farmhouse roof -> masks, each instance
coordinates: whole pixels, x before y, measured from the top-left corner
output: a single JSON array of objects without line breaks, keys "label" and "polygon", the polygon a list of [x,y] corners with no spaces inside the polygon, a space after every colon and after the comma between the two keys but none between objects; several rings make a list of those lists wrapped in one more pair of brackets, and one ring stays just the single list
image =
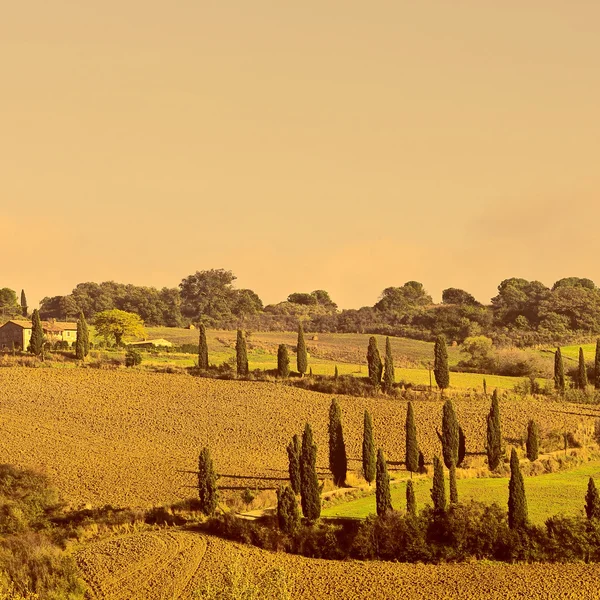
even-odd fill
[{"label": "farmhouse roof", "polygon": [[152,339],[140,341],[129,342],[126,344],[130,346],[151,344],[155,345],[172,346],[172,342],[169,341],[162,338],[158,338],[156,339]]},{"label": "farmhouse roof", "polygon": [[[59,332],[67,330],[77,330],[77,323],[67,322],[43,321],[41,322],[43,330]],[[24,329],[32,329],[32,322],[23,320],[10,320],[6,323],[12,323]]]}]

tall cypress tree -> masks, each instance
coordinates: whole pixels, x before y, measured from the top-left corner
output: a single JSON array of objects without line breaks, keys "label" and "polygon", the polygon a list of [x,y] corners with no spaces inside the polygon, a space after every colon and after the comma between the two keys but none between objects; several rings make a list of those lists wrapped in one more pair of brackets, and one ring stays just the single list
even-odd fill
[{"label": "tall cypress tree", "polygon": [[288,378],[290,371],[290,364],[288,352],[286,344],[281,344],[278,346],[277,361],[277,373],[278,377],[283,378]]},{"label": "tall cypress tree", "polygon": [[466,439],[463,430],[459,423],[459,436],[458,453],[458,457],[456,465],[458,468],[462,463],[466,454]]},{"label": "tall cypress tree", "polygon": [[560,392],[563,392],[565,389],[565,381],[564,368],[561,351],[559,347],[558,347],[555,353],[554,372],[554,379],[555,389]]},{"label": "tall cypress tree", "polygon": [[412,402],[409,401],[407,411],[405,427],[406,442],[405,465],[407,470],[412,473],[418,472],[419,464],[419,452],[417,440],[416,426]]},{"label": "tall cypress tree", "polygon": [[442,424],[442,433],[441,438],[444,462],[448,469],[452,464],[457,465],[459,457],[459,426],[452,402],[448,398],[443,405]]},{"label": "tall cypress tree", "polygon": [[201,322],[199,325],[199,342],[198,365],[199,370],[208,370],[209,366],[208,346],[206,336],[206,329],[204,323]]},{"label": "tall cypress tree", "polygon": [[32,315],[32,332],[28,351],[36,356],[41,356],[43,353],[43,349],[44,339],[42,326],[38,310],[34,308]]},{"label": "tall cypress tree", "polygon": [[458,502],[457,480],[456,475],[456,468],[454,464],[452,464],[449,470],[450,494],[450,504],[457,504]]},{"label": "tall cypress tree", "polygon": [[198,488],[200,504],[200,509],[203,514],[210,516],[214,514],[218,504],[217,476],[214,471],[213,462],[208,448],[204,447],[199,455],[198,476]]},{"label": "tall cypress tree", "polygon": [[308,368],[308,356],[304,336],[304,331],[301,323],[299,323],[298,328],[297,351],[297,370],[302,378],[306,372]]},{"label": "tall cypress tree", "polygon": [[280,487],[277,491],[277,516],[279,528],[285,533],[292,534],[300,527],[300,517],[297,500],[293,490],[289,486],[285,485]]},{"label": "tall cypress tree", "polygon": [[367,360],[369,376],[369,379],[372,385],[376,387],[380,385],[383,371],[383,366],[377,345],[376,337],[372,336],[369,339],[367,354]]},{"label": "tall cypress tree", "polygon": [[387,465],[384,454],[381,448],[379,448],[377,453],[376,474],[376,509],[378,517],[384,516],[389,512],[393,510],[392,506],[388,472]]},{"label": "tall cypress tree", "polygon": [[434,349],[434,374],[437,385],[442,391],[449,387],[450,380],[446,342],[445,336],[441,335],[436,338]]},{"label": "tall cypress tree", "polygon": [[84,349],[85,351],[84,338],[83,328],[82,323],[80,317],[77,322],[77,326],[75,348],[75,355],[77,360],[84,360],[85,356]]},{"label": "tall cypress tree", "polygon": [[384,370],[383,381],[385,390],[388,392],[392,390],[395,382],[395,374],[393,358],[390,339],[386,336],[386,348],[384,364]]},{"label": "tall cypress tree", "polygon": [[584,390],[586,389],[588,382],[586,366],[583,350],[580,346],[579,351],[578,374],[578,385],[579,389]]},{"label": "tall cypress tree", "polygon": [[302,443],[300,467],[301,475],[301,504],[304,517],[309,521],[314,521],[319,518],[321,510],[320,488],[316,468],[317,447],[313,440],[312,430],[309,424],[307,423],[303,434]]},{"label": "tall cypress tree", "polygon": [[590,477],[588,483],[587,492],[585,498],[585,510],[587,519],[600,519],[600,496],[597,489],[594,481],[592,477]]},{"label": "tall cypress tree", "polygon": [[347,473],[347,459],[341,417],[341,409],[337,400],[333,399],[330,407],[328,432],[329,434],[329,464],[333,477],[334,484],[337,486],[343,486],[345,482]]},{"label": "tall cypress tree", "polygon": [[407,515],[412,517],[416,517],[417,513],[416,499],[414,491],[413,484],[412,480],[408,480],[406,489]]},{"label": "tall cypress tree", "polygon": [[434,472],[433,479],[433,486],[431,490],[431,496],[434,507],[434,511],[439,512],[445,511],[446,507],[446,496],[443,466],[442,462],[436,454],[433,459]]},{"label": "tall cypress tree", "polygon": [[83,343],[83,349],[84,357],[88,356],[90,351],[90,347],[89,330],[87,322],[84,315],[83,310],[80,313],[79,319],[81,322],[82,333]]},{"label": "tall cypress tree", "polygon": [[600,338],[597,339],[595,355],[594,368],[594,383],[595,389],[600,389]]},{"label": "tall cypress tree", "polygon": [[365,409],[364,416],[363,443],[362,446],[362,455],[363,475],[365,479],[370,485],[375,478],[376,472],[376,456],[373,431],[372,419],[369,413]]},{"label": "tall cypress tree", "polygon": [[487,417],[487,442],[486,449],[489,469],[493,471],[499,466],[502,456],[502,440],[500,424],[500,416],[498,394],[497,390],[493,391],[490,411]]},{"label": "tall cypress tree", "polygon": [[532,462],[537,460],[539,452],[539,436],[538,427],[534,420],[530,420],[528,423],[526,443],[526,451],[528,459]]},{"label": "tall cypress tree", "polygon": [[241,377],[245,377],[249,374],[249,369],[247,355],[246,340],[244,334],[241,330],[237,330],[236,349],[236,353],[237,375]]},{"label": "tall cypress tree", "polygon": [[287,449],[289,468],[290,485],[295,494],[299,494],[301,490],[301,471],[300,467],[301,455],[301,448],[299,439],[297,435],[294,435],[290,443],[288,444]]},{"label": "tall cypress tree", "polygon": [[513,448],[511,452],[510,465],[511,475],[509,483],[508,516],[509,527],[512,529],[518,529],[523,527],[527,524],[528,518],[527,503],[525,493],[523,477],[520,468],[519,460],[515,449]]},{"label": "tall cypress tree", "polygon": [[20,298],[21,312],[22,316],[26,318],[28,314],[28,308],[26,296],[24,291],[22,288]]}]

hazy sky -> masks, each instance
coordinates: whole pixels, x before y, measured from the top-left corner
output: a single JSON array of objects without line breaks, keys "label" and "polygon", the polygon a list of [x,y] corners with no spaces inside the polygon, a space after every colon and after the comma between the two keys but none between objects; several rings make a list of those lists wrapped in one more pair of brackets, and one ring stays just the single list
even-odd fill
[{"label": "hazy sky", "polygon": [[43,296],[69,293],[78,282],[110,280],[172,288],[193,271],[221,267],[234,270],[238,286],[253,288],[266,303],[281,301],[291,292],[326,288],[342,308],[373,304],[383,288],[417,278],[438,301],[444,287],[462,287],[487,302],[502,279],[515,276],[551,283],[564,275],[586,276],[600,283],[600,3],[596,0],[507,0],[276,1],[30,0],[3,3],[0,24],[0,132],[1,238],[0,287],[25,288],[31,306]]}]

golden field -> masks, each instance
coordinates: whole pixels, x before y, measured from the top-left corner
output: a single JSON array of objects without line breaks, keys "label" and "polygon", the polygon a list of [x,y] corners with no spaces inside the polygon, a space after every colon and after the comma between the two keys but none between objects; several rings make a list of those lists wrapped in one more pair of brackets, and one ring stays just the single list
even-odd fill
[{"label": "golden field", "polygon": [[[287,476],[286,445],[294,433],[301,433],[305,423],[311,422],[319,449],[318,466],[327,475],[327,420],[331,396],[268,382],[221,381],[195,378],[191,376],[142,372],[133,370],[60,369],[16,367],[0,369],[0,462],[44,470],[72,505],[90,504],[141,507],[169,503],[194,495],[194,474],[199,449],[205,445],[211,448],[217,471],[222,475],[220,486],[236,488],[275,487]],[[403,461],[406,402],[382,398],[340,397],[350,468],[359,471],[364,409],[373,414],[376,441],[391,462]],[[598,413],[593,407],[538,400],[501,400],[503,435],[508,441],[523,437],[528,419],[536,418],[542,430],[588,430]],[[485,417],[489,409],[489,399],[455,399],[455,406],[466,436],[468,452],[484,452]],[[441,425],[441,401],[421,401],[414,401],[419,441],[428,462],[441,449],[434,430]]]},{"label": "golden field", "polygon": [[597,582],[600,575],[600,565],[570,564],[548,564],[514,565],[482,562],[470,564],[433,565],[351,561],[328,561],[272,552],[190,532],[167,530],[120,537],[91,544],[78,553],[76,562],[89,587],[88,597],[94,600],[191,600],[195,598],[227,598],[235,596],[213,594],[215,590],[227,585],[227,579],[233,575],[239,589],[260,588],[258,595],[234,597],[326,599],[330,598],[388,600],[400,598],[439,600],[488,600],[527,598],[534,600],[562,598],[577,600],[597,598]]}]

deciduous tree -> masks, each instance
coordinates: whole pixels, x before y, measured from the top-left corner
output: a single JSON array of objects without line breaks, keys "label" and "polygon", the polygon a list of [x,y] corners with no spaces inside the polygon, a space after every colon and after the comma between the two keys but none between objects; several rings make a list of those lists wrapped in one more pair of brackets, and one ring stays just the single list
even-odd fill
[{"label": "deciduous tree", "polygon": [[520,468],[519,460],[515,449],[513,448],[511,452],[510,465],[511,474],[509,484],[508,515],[508,521],[510,529],[518,529],[526,526],[528,519],[528,512],[523,477]]},{"label": "deciduous tree", "polygon": [[363,476],[370,485],[375,478],[376,472],[376,456],[373,432],[373,428],[371,415],[365,409],[364,416],[363,443],[362,446],[362,454]]},{"label": "deciduous tree", "polygon": [[95,317],[95,325],[97,333],[102,336],[107,340],[113,337],[116,345],[121,346],[124,336],[141,337],[145,337],[146,333],[144,327],[143,322],[137,314],[116,309],[99,312]]},{"label": "deciduous tree", "polygon": [[384,454],[381,448],[379,448],[377,453],[376,476],[376,509],[378,517],[384,516],[392,510],[391,496],[389,482],[389,476],[387,468],[387,465]]},{"label": "deciduous tree", "polygon": [[198,478],[198,488],[200,504],[200,509],[203,514],[210,516],[214,514],[218,504],[217,476],[214,470],[212,459],[208,448],[204,447],[200,453],[199,459]]},{"label": "deciduous tree", "polygon": [[329,436],[329,464],[333,477],[334,484],[337,486],[343,486],[345,482],[347,473],[347,459],[341,417],[341,409],[337,400],[333,399],[330,407],[328,432]]}]

